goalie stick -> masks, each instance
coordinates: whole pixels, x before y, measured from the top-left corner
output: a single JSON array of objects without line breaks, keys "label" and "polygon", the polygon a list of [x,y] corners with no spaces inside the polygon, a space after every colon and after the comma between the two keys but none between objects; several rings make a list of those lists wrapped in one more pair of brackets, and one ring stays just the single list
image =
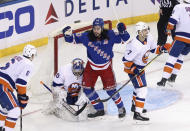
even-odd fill
[{"label": "goalie stick", "polygon": [[[74,110],[76,109],[73,109],[69,104],[68,105],[64,99],[63,100],[63,105],[72,115],[77,116],[86,108],[87,104],[87,102],[77,111]],[[46,84],[41,81],[39,82],[48,90],[52,93],[52,91]]]},{"label": "goalie stick", "polygon": [[[113,97],[122,89],[131,81],[138,76],[136,75],[138,74],[135,75],[125,83],[115,92],[110,96],[109,97],[105,99],[100,99],[94,101],[96,102],[105,102],[109,100]],[[158,57],[162,54],[162,52],[160,53],[153,58],[144,68],[140,70],[140,73],[142,73],[148,65],[149,65]]]}]

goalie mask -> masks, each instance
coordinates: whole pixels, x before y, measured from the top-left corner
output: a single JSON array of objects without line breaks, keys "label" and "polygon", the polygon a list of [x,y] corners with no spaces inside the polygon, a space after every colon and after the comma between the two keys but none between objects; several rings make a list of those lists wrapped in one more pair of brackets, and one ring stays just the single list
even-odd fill
[{"label": "goalie mask", "polygon": [[72,71],[74,75],[78,77],[82,75],[84,70],[84,64],[83,60],[79,58],[75,58],[72,62]]}]

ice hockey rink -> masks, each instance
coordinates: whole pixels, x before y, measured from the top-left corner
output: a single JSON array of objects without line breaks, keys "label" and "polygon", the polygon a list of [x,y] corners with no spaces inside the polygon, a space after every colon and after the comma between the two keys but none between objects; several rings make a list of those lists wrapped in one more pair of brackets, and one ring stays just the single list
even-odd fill
[{"label": "ice hockey rink", "polygon": [[[189,75],[190,57],[189,55],[185,57],[183,66],[177,77],[176,82],[173,87],[168,85],[163,88],[157,88],[156,83],[161,79],[163,67],[168,56],[167,54],[163,54],[148,66],[146,70],[146,75],[148,87],[148,94],[146,103],[145,108],[149,111],[146,115],[150,117],[150,123],[148,124],[137,125],[133,120],[133,115],[130,111],[132,95],[133,88],[131,82],[124,88],[120,91],[125,106],[127,110],[127,114],[124,120],[120,120],[117,116],[117,110],[115,106],[111,100],[106,103],[106,115],[100,118],[83,120],[70,120],[69,115],[63,120],[53,115],[45,115],[43,112],[48,109],[44,107],[52,100],[51,95],[48,91],[40,85],[35,87],[30,86],[29,92],[30,100],[27,107],[23,111],[23,116],[22,120],[23,126],[23,131],[80,131],[147,131],[190,131],[190,116],[189,118],[190,110],[190,88]],[[123,71],[123,67],[121,59],[125,50],[125,44],[123,45],[115,45],[114,49],[114,53],[113,66],[116,77],[117,82],[119,87],[123,84],[129,79],[127,75]],[[38,48],[38,55],[35,61],[35,66],[39,66],[39,62],[40,63],[45,59],[49,59],[49,54],[41,56],[41,54],[46,48],[45,46]],[[77,48],[72,45],[67,48],[64,55],[61,60],[67,63],[72,60],[72,56],[73,52],[72,48]],[[150,30],[156,41],[157,35],[156,22],[152,23],[148,23],[150,27]],[[131,36],[131,38],[135,36],[134,25],[126,27]],[[8,60],[13,56],[9,56],[0,59],[0,67]],[[38,83],[41,78],[37,74],[41,71],[36,71],[35,75],[36,79],[33,84]],[[99,90],[100,98],[106,98],[107,96],[104,91]],[[15,131],[20,131],[20,120],[18,120],[16,126]],[[34,95],[31,91],[33,87],[36,92],[40,90],[38,95]],[[102,86],[100,81],[98,81],[96,87],[96,88],[100,88]],[[84,60],[86,60],[85,51],[79,53],[84,55]],[[155,55],[152,53],[149,59],[151,60]],[[46,93],[39,94],[42,89]],[[80,52],[80,45],[76,50]],[[37,67],[38,70],[41,67]],[[64,47],[64,44],[61,45]]]}]

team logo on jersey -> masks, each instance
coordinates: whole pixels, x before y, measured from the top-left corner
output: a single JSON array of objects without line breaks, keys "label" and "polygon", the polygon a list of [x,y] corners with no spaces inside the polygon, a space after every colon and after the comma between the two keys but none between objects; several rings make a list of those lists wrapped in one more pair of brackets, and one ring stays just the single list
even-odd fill
[{"label": "team logo on jersey", "polygon": [[46,22],[45,25],[50,24],[56,22],[58,22],[58,17],[52,4],[52,2],[49,8],[48,13],[49,14],[47,14],[45,22]]},{"label": "team logo on jersey", "polygon": [[68,87],[68,91],[71,95],[71,96],[75,97],[73,96],[78,96],[78,94],[80,91],[81,87],[79,83],[73,83]]},{"label": "team logo on jersey", "polygon": [[148,58],[150,54],[150,51],[147,51],[142,58],[143,63],[146,63],[144,64],[148,63]]}]

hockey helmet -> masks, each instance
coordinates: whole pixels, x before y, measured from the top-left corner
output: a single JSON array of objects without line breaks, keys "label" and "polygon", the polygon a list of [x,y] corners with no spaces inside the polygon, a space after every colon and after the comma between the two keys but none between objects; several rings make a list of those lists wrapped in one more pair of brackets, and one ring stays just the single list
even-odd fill
[{"label": "hockey helmet", "polygon": [[146,23],[142,22],[138,22],[137,24],[136,22],[136,32],[138,35],[140,30],[141,31],[145,29],[146,29],[150,30],[148,25]]},{"label": "hockey helmet", "polygon": [[75,58],[72,62],[72,71],[74,75],[79,77],[80,76],[83,74],[84,68],[84,64],[83,60],[79,58]]},{"label": "hockey helmet", "polygon": [[95,26],[99,26],[103,28],[104,24],[104,22],[102,18],[96,18],[93,22],[93,28]]},{"label": "hockey helmet", "polygon": [[36,55],[37,53],[37,52],[36,48],[32,45],[29,44],[25,46],[23,50],[23,56],[24,56],[28,58],[32,57],[32,55]]}]

